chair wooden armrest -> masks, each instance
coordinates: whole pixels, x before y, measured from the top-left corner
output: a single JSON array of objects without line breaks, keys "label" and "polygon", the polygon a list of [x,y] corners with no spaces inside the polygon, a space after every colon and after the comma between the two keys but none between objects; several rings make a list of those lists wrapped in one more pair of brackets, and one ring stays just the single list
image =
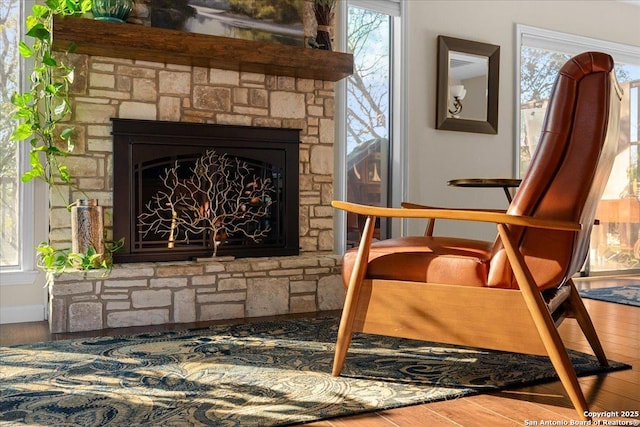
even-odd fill
[{"label": "chair wooden armrest", "polygon": [[574,222],[508,214],[502,211],[484,210],[456,209],[432,208],[392,208],[371,206],[341,201],[332,201],[332,206],[335,208],[371,217],[435,219],[441,219],[467,221],[481,222],[556,230],[567,231],[579,231],[583,228],[580,223]]},{"label": "chair wooden armrest", "polygon": [[[439,207],[423,205],[410,202],[402,202],[401,205],[403,208],[412,209],[444,209]],[[435,225],[435,218],[428,218],[428,222],[427,226],[425,230],[424,236],[433,236],[434,229]],[[504,209],[460,209],[463,210],[471,210],[493,212],[499,212],[504,213],[507,211]]]}]

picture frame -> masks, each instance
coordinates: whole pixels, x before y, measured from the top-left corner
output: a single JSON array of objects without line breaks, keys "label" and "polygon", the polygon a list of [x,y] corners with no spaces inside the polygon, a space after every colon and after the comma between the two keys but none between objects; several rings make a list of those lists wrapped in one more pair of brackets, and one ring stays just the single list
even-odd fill
[{"label": "picture frame", "polygon": [[[436,129],[478,133],[498,134],[498,113],[500,46],[445,36],[439,35],[438,40],[438,59],[436,113]],[[470,106],[475,106],[475,113],[464,111],[463,104]],[[473,92],[472,87],[476,88]]]},{"label": "picture frame", "polygon": [[304,43],[304,0],[273,0],[267,1],[251,0],[152,0],[149,6],[150,25],[154,27],[256,41],[270,42],[302,47]]}]

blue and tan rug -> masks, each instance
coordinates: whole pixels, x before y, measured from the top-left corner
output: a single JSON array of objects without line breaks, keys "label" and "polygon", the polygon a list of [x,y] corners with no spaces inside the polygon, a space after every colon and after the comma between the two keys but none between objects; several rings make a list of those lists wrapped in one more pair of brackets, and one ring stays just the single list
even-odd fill
[{"label": "blue and tan rug", "polygon": [[[143,334],[132,336],[67,340],[0,348],[0,425],[77,426],[271,426],[291,424],[457,397],[485,391],[553,380],[555,372],[547,358],[452,347],[437,344],[356,334],[342,376],[334,379],[330,374],[338,320],[333,318],[291,320]],[[572,351],[571,356],[580,376],[602,371],[594,358]],[[612,363],[612,369],[625,369],[627,365]]]},{"label": "blue and tan rug", "polygon": [[583,289],[579,291],[580,295],[584,298],[635,306],[640,307],[640,285],[627,285],[629,286],[608,287],[588,289]]}]

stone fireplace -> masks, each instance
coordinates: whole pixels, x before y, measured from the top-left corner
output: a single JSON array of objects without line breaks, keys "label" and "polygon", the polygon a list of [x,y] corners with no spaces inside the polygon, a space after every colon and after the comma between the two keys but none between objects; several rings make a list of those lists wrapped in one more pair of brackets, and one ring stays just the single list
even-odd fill
[{"label": "stone fireplace", "polygon": [[[70,229],[67,203],[80,198],[96,198],[105,209],[105,223],[108,239],[119,239],[113,232],[114,211],[114,173],[112,131],[112,118],[288,129],[299,129],[298,160],[298,215],[299,255],[237,258],[233,260],[200,262],[189,260],[183,261],[116,263],[108,276],[84,276],[77,274],[66,274],[57,279],[50,292],[49,323],[52,332],[68,332],[120,327],[255,317],[341,309],[344,293],[340,277],[340,258],[333,251],[333,210],[330,205],[333,195],[334,95],[335,82],[329,79],[267,74],[259,72],[160,62],[95,54],[95,48],[86,54],[80,42],[75,56],[76,72],[71,123],[77,130],[76,151],[65,160],[80,191],[68,189],[68,201],[51,192],[50,241],[58,247],[70,247]],[[79,25],[77,34],[87,35],[87,27]],[[91,22],[99,27],[112,28],[105,23]],[[116,36],[114,32],[108,39],[117,43]],[[131,33],[144,39],[138,29]],[[299,49],[304,55],[309,49]]]}]

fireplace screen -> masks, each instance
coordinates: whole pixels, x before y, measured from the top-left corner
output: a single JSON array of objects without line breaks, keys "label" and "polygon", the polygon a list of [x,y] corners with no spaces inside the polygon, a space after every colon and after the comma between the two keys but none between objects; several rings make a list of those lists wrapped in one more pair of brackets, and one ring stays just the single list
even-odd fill
[{"label": "fireplace screen", "polygon": [[184,260],[215,255],[230,255],[238,257],[261,256],[297,255],[299,238],[298,207],[298,130],[117,119],[113,119],[114,155],[114,238],[125,237],[125,251],[116,254],[115,262],[163,261]]}]

